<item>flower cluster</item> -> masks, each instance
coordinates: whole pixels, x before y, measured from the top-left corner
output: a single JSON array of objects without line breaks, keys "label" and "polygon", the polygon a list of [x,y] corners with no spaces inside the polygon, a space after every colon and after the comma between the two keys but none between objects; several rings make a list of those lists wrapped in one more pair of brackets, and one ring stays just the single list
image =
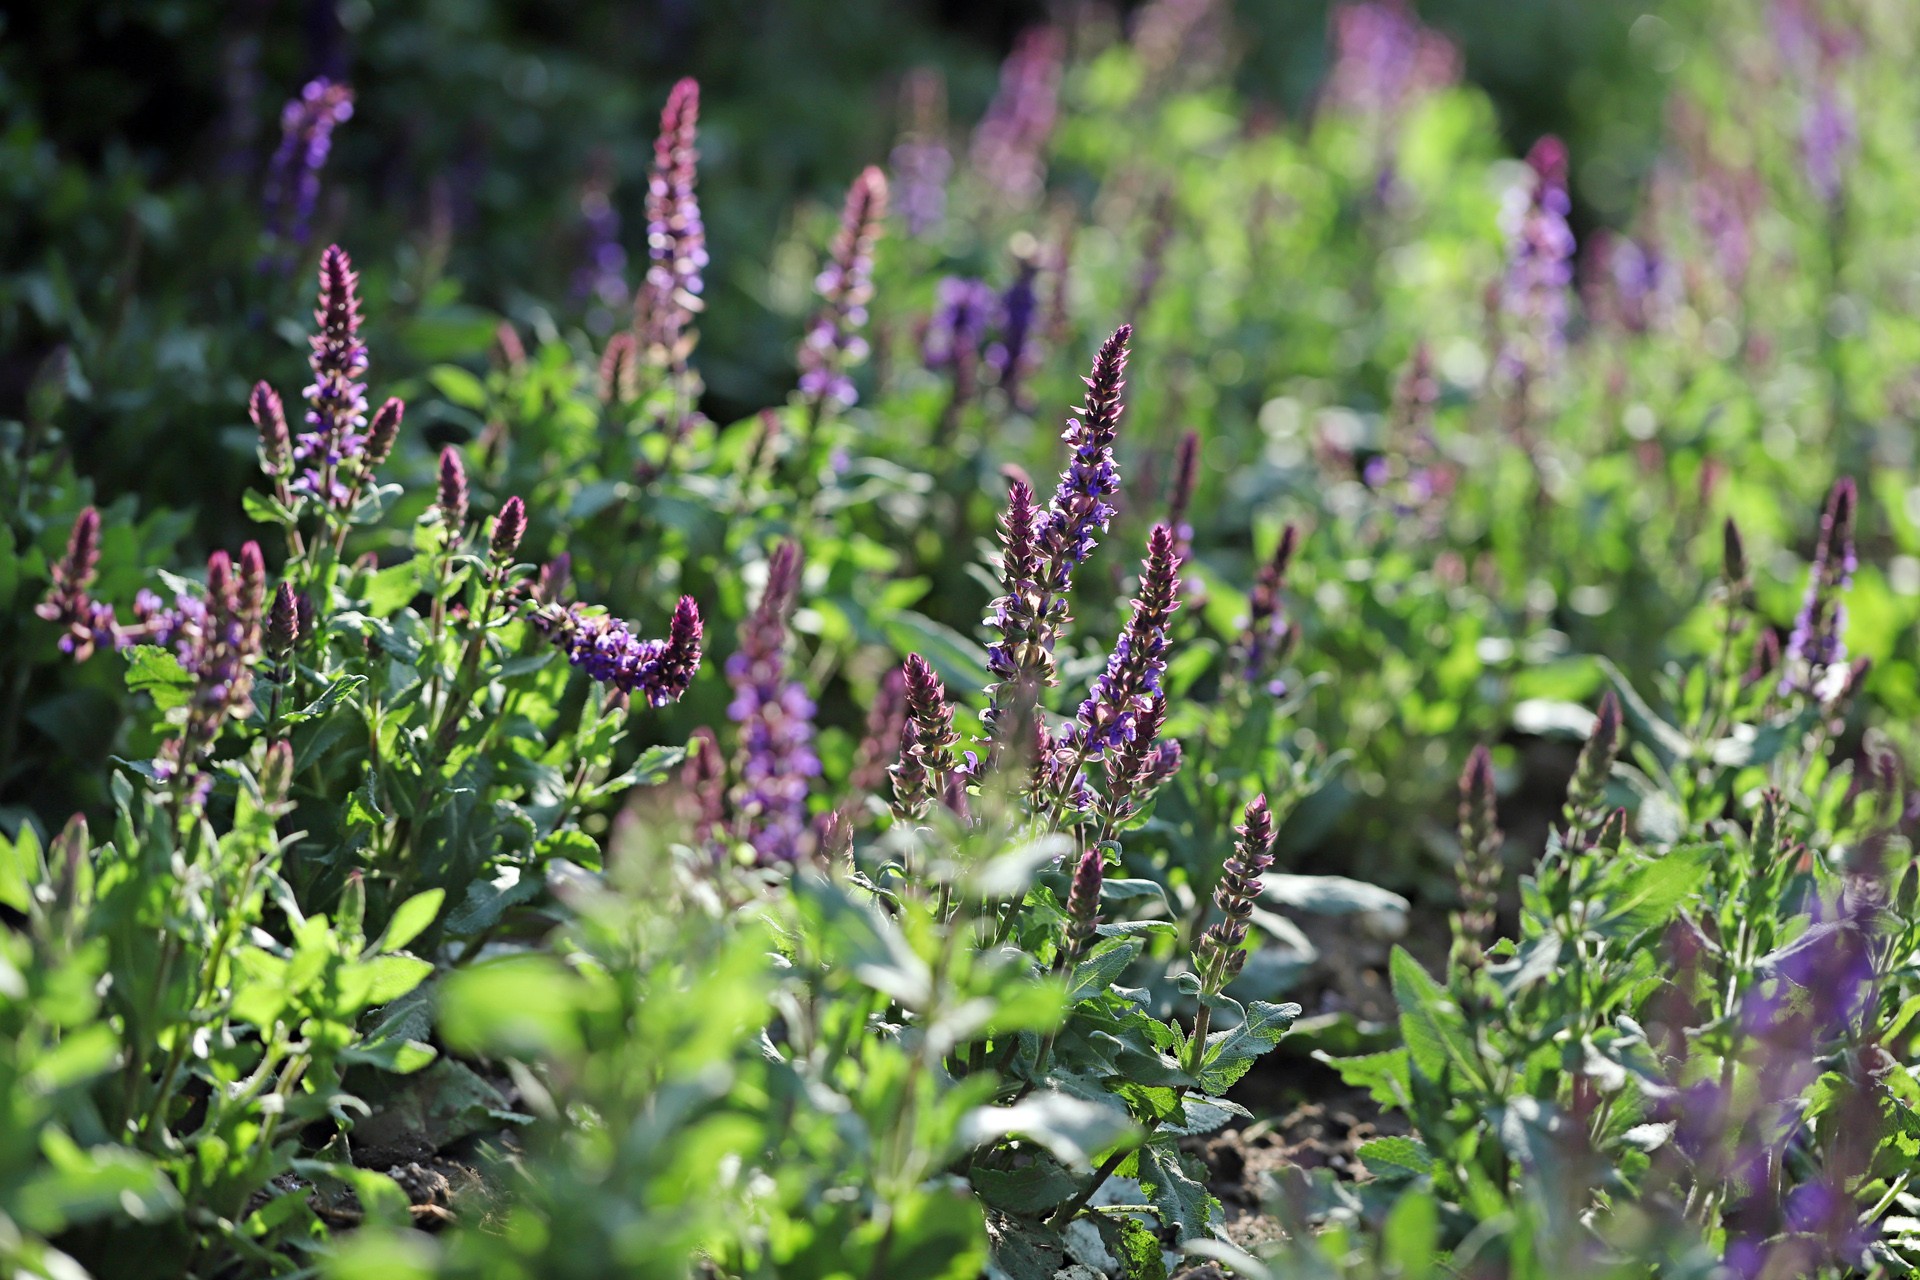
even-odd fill
[{"label": "flower cluster", "polygon": [[1548,135],[1537,142],[1527,156],[1529,179],[1510,191],[1501,224],[1508,240],[1508,262],[1498,298],[1504,336],[1498,362],[1501,374],[1515,386],[1523,389],[1551,376],[1558,367],[1565,344],[1575,241],[1567,220],[1571,207],[1567,189],[1567,150],[1558,138]]},{"label": "flower cluster", "polygon": [[136,596],[133,624],[121,624],[110,604],[92,599],[89,593],[98,563],[100,519],[96,508],[87,507],[77,516],[64,557],[52,567],[52,589],[35,610],[39,617],[63,626],[60,649],[81,662],[101,648],[117,649],[146,644],[171,650],[190,686],[180,733],[165,743],[153,769],[162,780],[183,779],[190,797],[202,799],[210,779],[197,771],[227,721],[251,713],[252,660],[263,652],[266,572],[261,549],[251,540],[243,545],[237,563],[224,550],[209,558],[204,594],[180,592],[170,605],[150,590]]},{"label": "flower cluster", "polygon": [[1845,476],[1834,484],[1823,512],[1815,556],[1803,602],[1783,654],[1777,693],[1782,698],[1798,693],[1810,694],[1828,702],[1840,692],[1847,676],[1847,652],[1842,633],[1846,623],[1845,595],[1857,566],[1854,539],[1854,527],[1858,498],[1855,482]]},{"label": "flower cluster", "polygon": [[588,612],[579,605],[541,604],[529,616],[529,621],[565,653],[573,665],[582,669],[589,677],[656,708],[677,701],[684,695],[701,662],[703,625],[696,602],[685,595],[678,602],[665,639],[638,639],[627,623],[604,614]]},{"label": "flower cluster", "polygon": [[828,262],[814,283],[825,304],[813,318],[799,352],[801,394],[817,408],[830,404],[851,406],[858,396],[848,371],[866,358],[867,346],[862,334],[867,318],[866,306],[872,296],[873,253],[883,227],[889,189],[883,172],[870,166],[851,185]]},{"label": "flower cluster", "polygon": [[970,165],[989,187],[1015,208],[1027,208],[1043,194],[1046,172],[1045,152],[1055,126],[1064,50],[1061,34],[1052,28],[1039,28],[1023,33],[1002,66],[997,92],[974,132],[970,146]]},{"label": "flower cluster", "polygon": [[311,81],[284,106],[281,117],[282,139],[271,160],[267,175],[264,196],[269,234],[277,241],[304,246],[310,233],[311,218],[320,190],[320,175],[329,155],[334,129],[352,116],[354,96],[351,88],[322,77]]},{"label": "flower cluster", "polygon": [[678,367],[692,346],[691,327],[694,315],[702,309],[703,271],[709,261],[696,189],[698,152],[696,146],[700,88],[695,80],[685,77],[673,87],[662,113],[647,196],[649,268],[637,303],[636,327],[645,346],[661,360]]},{"label": "flower cluster", "polygon": [[809,853],[813,842],[806,817],[810,780],[821,771],[812,743],[814,705],[799,682],[790,678],[787,652],[787,621],[798,591],[801,569],[800,548],[788,541],[777,548],[770,559],[766,586],[757,606],[740,627],[740,649],[727,660],[726,673],[735,693],[727,714],[740,726],[732,803],[739,838],[751,847],[760,866],[791,864]]}]

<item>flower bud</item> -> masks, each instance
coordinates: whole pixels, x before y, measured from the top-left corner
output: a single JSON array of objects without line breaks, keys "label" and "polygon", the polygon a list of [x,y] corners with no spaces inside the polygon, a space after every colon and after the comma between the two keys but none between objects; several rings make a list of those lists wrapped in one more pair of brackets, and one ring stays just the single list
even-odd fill
[{"label": "flower bud", "polygon": [[398,437],[404,412],[404,402],[391,396],[377,410],[370,424],[366,446],[365,460],[368,467],[376,467],[385,462],[392,452]]},{"label": "flower bud", "polygon": [[295,765],[294,755],[290,741],[279,739],[268,745],[258,779],[265,807],[270,811],[277,810],[286,804],[291,790]]},{"label": "flower bud", "polygon": [[443,449],[440,459],[437,505],[450,536],[457,536],[464,526],[468,510],[468,486],[462,458],[457,450],[450,446]]},{"label": "flower bud", "polygon": [[269,476],[280,476],[291,468],[292,456],[291,438],[280,397],[265,381],[255,384],[249,399],[249,414],[259,433],[260,452],[263,473]]},{"label": "flower bud", "polygon": [[510,564],[518,548],[526,529],[526,511],[523,501],[517,496],[512,496],[503,505],[495,521],[490,548],[493,559],[499,564]]},{"label": "flower bud", "polygon": [[283,580],[277,589],[268,622],[266,637],[267,650],[278,661],[285,662],[297,647],[301,633],[299,600],[290,581]]}]

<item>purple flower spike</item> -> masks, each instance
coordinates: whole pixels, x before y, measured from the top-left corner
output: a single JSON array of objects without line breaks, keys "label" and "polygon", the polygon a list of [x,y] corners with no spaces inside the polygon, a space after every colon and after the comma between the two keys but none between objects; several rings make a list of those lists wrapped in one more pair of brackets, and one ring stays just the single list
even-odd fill
[{"label": "purple flower spike", "polygon": [[1838,204],[1842,194],[1845,169],[1859,143],[1852,106],[1829,76],[1822,79],[1806,107],[1800,140],[1804,168],[1809,185],[1824,206],[1831,208]]},{"label": "purple flower spike", "polygon": [[496,517],[490,543],[490,552],[495,563],[503,566],[511,564],[526,530],[527,514],[523,500],[516,495],[507,499]]},{"label": "purple flower spike", "polygon": [[436,506],[440,509],[443,524],[450,538],[458,538],[464,526],[469,504],[468,483],[461,454],[449,445],[441,452]]},{"label": "purple flower spike", "polygon": [[367,349],[357,335],[361,323],[356,276],[347,253],[335,244],[323,252],[319,272],[320,287],[315,319],[319,331],[310,338],[314,382],[306,390],[306,427],[294,444],[294,460],[302,470],[291,487],[340,510],[350,503],[354,491],[345,477],[361,463],[365,445]]},{"label": "purple flower spike", "polygon": [[1078,710],[1074,745],[1085,759],[1098,759],[1111,749],[1134,741],[1141,720],[1162,694],[1161,679],[1166,667],[1168,624],[1177,607],[1178,581],[1174,533],[1162,523],[1152,529],[1138,597],[1107,664]]},{"label": "purple flower spike", "polygon": [[922,656],[909,655],[903,669],[907,715],[906,731],[898,763],[891,770],[897,812],[914,818],[924,814],[936,795],[944,791],[947,778],[958,770],[953,748],[959,739],[953,728],[953,710],[941,681]]},{"label": "purple flower spike", "polygon": [[276,591],[265,634],[266,651],[283,664],[297,648],[301,635],[298,597],[290,581],[283,580]]},{"label": "purple flower spike", "polygon": [[1498,299],[1505,333],[1498,363],[1504,377],[1523,389],[1555,373],[1564,350],[1575,241],[1567,220],[1571,207],[1567,189],[1567,151],[1559,139],[1550,135],[1540,139],[1528,154],[1529,180],[1511,192],[1501,220],[1508,239],[1508,263]]},{"label": "purple flower spike", "polygon": [[1043,586],[1056,600],[1069,590],[1073,569],[1086,560],[1116,512],[1107,500],[1119,491],[1119,475],[1112,448],[1122,410],[1123,375],[1133,326],[1124,323],[1101,345],[1088,378],[1086,404],[1069,421],[1063,437],[1073,451],[1039,530],[1039,545],[1047,560]]},{"label": "purple flower spike", "polygon": [[1272,866],[1273,823],[1265,795],[1259,795],[1246,806],[1235,853],[1226,861],[1214,893],[1214,902],[1224,918],[1209,927],[1196,947],[1195,967],[1205,988],[1216,992],[1238,974],[1245,961],[1244,945],[1253,904],[1261,892],[1261,876]]},{"label": "purple flower spike", "polygon": [[639,640],[626,623],[603,614],[589,614],[579,605],[541,605],[528,620],[566,653],[571,663],[592,678],[658,708],[681,699],[702,661],[703,623],[692,597],[681,597],[664,640]]},{"label": "purple flower spike", "polygon": [[1094,935],[1098,923],[1099,899],[1104,877],[1104,850],[1097,845],[1088,849],[1081,855],[1073,873],[1066,907],[1067,923],[1067,952],[1076,957]]},{"label": "purple flower spike", "polygon": [[286,474],[291,465],[292,443],[280,397],[265,381],[256,384],[249,398],[249,414],[259,433],[260,451],[263,473],[271,478]]},{"label": "purple flower spike", "polygon": [[376,467],[387,460],[396,444],[404,413],[404,403],[396,397],[389,397],[375,413],[368,431],[365,454],[365,464],[370,467]]},{"label": "purple flower spike", "polygon": [[1811,694],[1824,702],[1835,699],[1846,683],[1847,655],[1842,633],[1846,624],[1845,596],[1857,565],[1854,541],[1854,530],[1858,498],[1855,481],[1843,476],[1832,488],[1823,515],[1815,555],[1803,604],[1785,648],[1777,692],[1783,698],[1798,693]]},{"label": "purple flower spike", "polygon": [[1051,28],[1038,28],[1024,33],[1002,65],[998,90],[973,135],[970,148],[970,164],[987,185],[1015,209],[1030,207],[1045,192],[1046,152],[1057,118],[1057,103],[1065,45],[1060,33]]},{"label": "purple flower spike", "polygon": [[997,306],[997,298],[984,281],[947,276],[936,285],[936,308],[929,322],[922,346],[923,359],[928,368],[953,370],[957,380],[976,363],[991,318]]},{"label": "purple flower spike", "polygon": [[874,248],[881,234],[889,193],[884,173],[876,167],[868,167],[856,179],[848,193],[840,225],[827,263],[814,284],[825,305],[816,313],[799,351],[800,390],[804,398],[817,408],[830,404],[851,406],[858,396],[847,370],[864,361],[868,347],[861,333],[867,321],[867,304],[873,295],[872,274]]},{"label": "purple flower spike", "polygon": [[761,866],[790,864],[808,855],[814,840],[807,818],[808,781],[821,770],[812,746],[814,706],[799,682],[790,679],[787,652],[787,622],[800,582],[800,554],[798,544],[787,541],[773,553],[766,586],[758,606],[740,627],[740,648],[725,665],[735,696],[728,713],[739,726],[733,804],[739,838],[751,846]]},{"label": "purple flower spike", "polygon": [[[1250,616],[1237,647],[1242,677],[1250,684],[1258,685],[1269,680],[1292,639],[1292,628],[1282,608],[1281,594],[1299,539],[1297,527],[1289,523],[1283,530],[1273,556],[1261,569],[1250,597]],[[1278,694],[1282,689],[1270,684],[1269,691]]]},{"label": "purple flower spike", "polygon": [[987,664],[996,682],[987,689],[991,701],[985,720],[997,739],[1001,736],[1010,707],[1023,698],[1037,698],[1039,690],[1053,683],[1053,660],[1051,650],[1041,645],[1039,616],[1041,564],[1036,533],[1043,514],[1037,510],[1030,486],[1017,480],[1011,486],[1007,511],[1002,520],[1002,585],[1004,594],[995,600],[987,624],[998,636],[987,648]]},{"label": "purple flower spike", "polygon": [[704,226],[696,192],[698,151],[696,147],[700,89],[693,78],[683,78],[672,88],[662,113],[647,196],[649,267],[638,303],[637,328],[644,343],[657,359],[678,368],[692,349],[692,319],[703,307],[703,271],[709,261],[704,239]]},{"label": "purple flower spike", "polygon": [[269,235],[278,241],[304,246],[309,236],[312,215],[320,190],[320,176],[330,152],[333,129],[352,116],[354,95],[349,87],[321,77],[308,83],[281,111],[282,140],[270,163],[264,195]]},{"label": "purple flower spike", "polygon": [[46,598],[34,608],[38,617],[61,624],[66,631],[59,641],[60,651],[84,662],[98,647],[114,648],[120,643],[112,607],[93,601],[88,593],[96,575],[99,556],[100,517],[97,509],[89,505],[77,515],[63,558],[51,567],[52,586]]},{"label": "purple flower spike", "polygon": [[988,362],[995,371],[1001,388],[1016,407],[1023,405],[1021,385],[1035,360],[1033,336],[1038,305],[1036,285],[1040,267],[1030,253],[1019,258],[1015,279],[1000,299],[1000,339],[988,350]]}]

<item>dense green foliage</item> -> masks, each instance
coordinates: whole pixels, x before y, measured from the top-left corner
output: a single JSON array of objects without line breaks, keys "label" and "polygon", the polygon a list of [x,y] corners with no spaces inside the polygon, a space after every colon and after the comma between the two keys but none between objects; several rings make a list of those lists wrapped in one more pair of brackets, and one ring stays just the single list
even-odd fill
[{"label": "dense green foliage", "polygon": [[[87,104],[10,98],[11,194],[46,251],[8,264],[0,315],[24,411],[4,424],[0,729],[0,1263],[17,1276],[748,1277],[1552,1276],[1904,1275],[1920,1257],[1920,914],[1912,766],[1920,581],[1912,185],[1915,30],[1902,0],[1703,4],[1635,25],[1666,126],[1637,198],[1595,202],[1618,226],[1573,240],[1584,159],[1547,137],[1516,161],[1454,47],[1392,3],[1341,6],[1312,103],[1285,124],[1252,109],[1222,6],[1158,0],[1121,22],[1092,8],[1020,38],[991,99],[925,71],[838,134],[877,148],[839,213],[813,201],[777,214],[738,137],[795,131],[775,55],[830,76],[769,17],[731,72],[665,92],[660,142],[609,163],[647,196],[624,236],[605,219],[608,173],[505,128],[464,219],[328,202],[336,177],[385,153],[453,172],[458,138],[371,138],[318,86],[285,154],[326,159],[308,210],[284,171],[262,217],[256,172],[161,197],[133,157],[71,160]],[[374,93],[447,94],[499,76],[514,33],[377,7],[356,11]],[[618,120],[638,90],[557,55],[521,78],[528,108]],[[1326,1158],[1249,1162],[1296,1096],[1361,1113]],[[574,193],[578,236],[528,238],[520,183]],[[864,6],[847,20],[885,52],[891,19]],[[424,47],[432,75],[383,84]]]}]

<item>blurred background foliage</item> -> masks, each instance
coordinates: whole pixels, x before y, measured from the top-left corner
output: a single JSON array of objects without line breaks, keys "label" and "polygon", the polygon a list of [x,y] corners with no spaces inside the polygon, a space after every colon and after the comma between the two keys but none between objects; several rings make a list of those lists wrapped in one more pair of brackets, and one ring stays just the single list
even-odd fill
[{"label": "blurred background foliage", "polygon": [[[192,405],[210,436],[234,422],[232,323],[289,314],[294,294],[272,279],[236,278],[219,264],[246,258],[216,248],[252,226],[232,208],[254,204],[282,101],[316,74],[351,81],[358,99],[328,167],[317,235],[350,225],[363,262],[403,264],[403,278],[374,285],[414,316],[413,352],[425,359],[465,346],[482,307],[525,319],[568,292],[579,252],[583,184],[599,180],[628,231],[639,227],[655,116],[667,83],[691,73],[706,87],[701,167],[713,261],[702,364],[713,417],[723,422],[776,398],[791,381],[791,318],[770,306],[769,262],[798,200],[830,204],[858,164],[883,157],[900,126],[902,79],[918,65],[944,71],[952,119],[975,120],[992,94],[998,63],[1018,30],[1062,15],[1043,3],[902,3],[897,0],[716,0],[550,5],[510,0],[115,0],[19,7],[0,19],[0,129],[7,238],[0,255],[0,416],[20,416],[34,372],[56,346],[94,337],[130,357],[159,324],[163,383],[144,380],[153,403],[95,402],[95,413],[140,417],[167,403],[169,430],[195,430],[179,411]],[[1514,152],[1545,131],[1565,136],[1575,157],[1576,228],[1624,217],[1656,151],[1663,71],[1672,71],[1684,4],[1649,13],[1638,0],[1436,0],[1421,13],[1462,46],[1467,76],[1489,92]],[[1239,0],[1230,55],[1252,112],[1301,115],[1325,73],[1327,3]],[[87,458],[109,490],[139,485],[157,499],[207,497],[204,465],[177,477],[187,491],[168,495],[142,460]],[[70,375],[75,396],[136,381],[81,367]],[[227,459],[237,484],[249,457]]]}]

